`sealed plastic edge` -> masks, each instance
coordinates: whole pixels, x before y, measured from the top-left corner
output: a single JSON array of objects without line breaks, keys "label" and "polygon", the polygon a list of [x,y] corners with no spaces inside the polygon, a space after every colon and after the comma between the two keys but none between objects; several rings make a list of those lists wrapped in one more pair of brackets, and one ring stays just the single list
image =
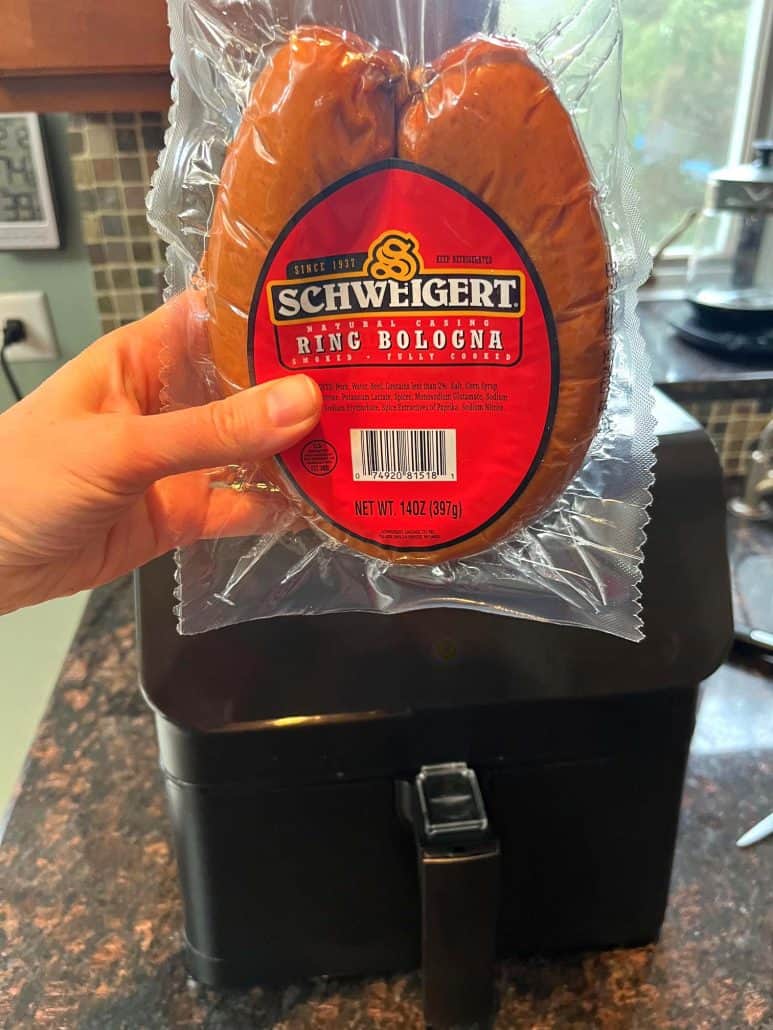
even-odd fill
[{"label": "sealed plastic edge", "polygon": [[[621,200],[626,232],[631,247],[630,260],[620,272],[614,291],[623,310],[614,334],[624,336],[635,373],[631,399],[631,408],[639,458],[646,456],[639,468],[637,486],[624,501],[634,518],[631,528],[636,540],[636,572],[629,584],[627,627],[620,625],[620,612],[605,612],[595,625],[597,629],[633,640],[642,640],[641,597],[642,562],[651,498],[656,439],[649,364],[635,309],[635,287],[647,277],[649,267],[640,218],[636,207],[630,162],[625,150],[618,152]],[[178,292],[185,287],[184,268],[190,261],[174,232],[170,231],[168,219],[176,217],[173,211],[160,211],[156,199],[165,184],[165,159],[167,150],[173,150],[183,136],[178,115],[190,85],[180,76],[174,56],[172,68],[174,78],[173,99],[165,150],[160,157],[160,166],[154,174],[148,202],[150,222],[168,244],[166,278],[167,284],[166,297]],[[182,604],[185,557],[178,553],[176,581],[177,615],[183,620]],[[551,617],[547,621],[576,625],[583,625],[576,612],[568,611],[566,619]],[[464,600],[461,605],[502,612],[501,608]],[[512,613],[538,619],[539,615],[526,612]],[[601,207],[606,223],[609,213],[602,201]],[[586,462],[593,461],[593,443]],[[424,606],[415,600],[409,607],[418,608]],[[435,606],[438,602],[433,597],[426,606]],[[173,53],[175,49],[175,27],[173,18]],[[560,86],[549,76],[561,96]],[[534,56],[534,47],[528,46],[529,54]],[[319,610],[330,611],[335,609],[326,607]],[[452,598],[447,603],[456,603]]]}]

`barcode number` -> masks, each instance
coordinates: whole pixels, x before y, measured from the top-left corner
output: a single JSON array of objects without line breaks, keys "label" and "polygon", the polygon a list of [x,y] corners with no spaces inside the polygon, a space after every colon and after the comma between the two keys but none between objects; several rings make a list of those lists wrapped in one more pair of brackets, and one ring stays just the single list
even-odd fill
[{"label": "barcode number", "polygon": [[353,471],[354,479],[358,481],[455,481],[457,477],[456,460],[456,431],[452,429],[352,429],[350,433]]}]

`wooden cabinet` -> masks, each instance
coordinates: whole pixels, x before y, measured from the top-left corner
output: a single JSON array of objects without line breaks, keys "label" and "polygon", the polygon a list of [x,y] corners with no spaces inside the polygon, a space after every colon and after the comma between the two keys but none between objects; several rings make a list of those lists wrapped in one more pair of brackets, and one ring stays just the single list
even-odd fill
[{"label": "wooden cabinet", "polygon": [[0,110],[83,111],[166,109],[170,103],[169,38],[165,0],[0,0]]}]

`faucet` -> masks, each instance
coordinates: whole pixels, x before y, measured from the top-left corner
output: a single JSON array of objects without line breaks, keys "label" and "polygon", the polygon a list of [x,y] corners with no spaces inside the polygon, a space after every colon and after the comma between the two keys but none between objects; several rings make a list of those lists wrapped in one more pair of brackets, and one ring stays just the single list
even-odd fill
[{"label": "faucet", "polygon": [[750,458],[750,466],[742,496],[731,500],[728,505],[731,513],[737,516],[755,521],[766,520],[773,520],[773,450],[773,419],[768,423],[760,436],[758,443]]}]

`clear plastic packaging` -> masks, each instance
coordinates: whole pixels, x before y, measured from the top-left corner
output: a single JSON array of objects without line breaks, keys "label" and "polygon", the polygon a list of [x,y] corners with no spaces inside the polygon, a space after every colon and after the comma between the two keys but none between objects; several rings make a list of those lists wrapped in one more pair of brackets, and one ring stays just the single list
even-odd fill
[{"label": "clear plastic packaging", "polygon": [[259,537],[202,541],[178,553],[179,631],[190,634],[266,616],[358,611],[388,614],[451,605],[596,629],[634,640],[642,639],[639,592],[655,443],[649,368],[635,310],[637,289],[650,271],[628,156],[620,94],[621,22],[618,3],[600,0],[169,0],[174,84],[170,126],[148,203],[150,221],[168,244],[168,294],[200,290],[210,350],[201,354],[202,326],[191,326],[191,357],[197,380],[170,364],[164,373],[167,408],[200,403],[282,374],[305,372],[318,379],[326,404],[319,430],[274,465],[216,470],[212,487],[253,492],[265,511],[265,530]]}]

